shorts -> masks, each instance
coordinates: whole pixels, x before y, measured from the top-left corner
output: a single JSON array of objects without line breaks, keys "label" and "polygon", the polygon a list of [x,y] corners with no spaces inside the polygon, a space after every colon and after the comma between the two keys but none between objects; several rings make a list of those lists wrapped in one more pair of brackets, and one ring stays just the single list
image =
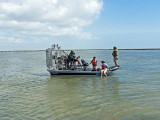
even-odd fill
[{"label": "shorts", "polygon": [[105,71],[107,68],[103,69],[101,69]]},{"label": "shorts", "polygon": [[118,60],[118,56],[115,56],[113,59],[114,61],[117,60]]},{"label": "shorts", "polygon": [[97,66],[93,65],[93,69],[97,68]]},{"label": "shorts", "polygon": [[109,70],[106,68],[101,70],[102,72],[102,70],[107,72]]}]

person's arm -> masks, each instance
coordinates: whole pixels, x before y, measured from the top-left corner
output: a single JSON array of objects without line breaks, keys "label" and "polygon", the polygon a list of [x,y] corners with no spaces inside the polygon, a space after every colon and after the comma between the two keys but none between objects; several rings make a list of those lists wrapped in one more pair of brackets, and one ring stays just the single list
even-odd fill
[{"label": "person's arm", "polygon": [[107,64],[105,65],[108,70],[109,70],[109,66]]},{"label": "person's arm", "polygon": [[93,60],[88,64],[88,65],[92,64]]},{"label": "person's arm", "polygon": [[76,58],[75,54],[73,54],[72,57],[74,60]]}]

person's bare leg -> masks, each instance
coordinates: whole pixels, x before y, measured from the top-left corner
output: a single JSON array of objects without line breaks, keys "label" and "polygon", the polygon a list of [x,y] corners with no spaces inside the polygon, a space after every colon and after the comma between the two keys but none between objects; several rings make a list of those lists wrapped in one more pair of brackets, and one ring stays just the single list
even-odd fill
[{"label": "person's bare leg", "polygon": [[114,60],[116,68],[117,66],[118,68],[118,65],[117,60]]},{"label": "person's bare leg", "polygon": [[97,71],[97,67],[93,67],[95,68],[92,70]]},{"label": "person's bare leg", "polygon": [[101,70],[101,77],[102,77],[104,70]]},{"label": "person's bare leg", "polygon": [[107,73],[106,75],[107,71],[107,68],[104,72],[104,74],[107,78]]},{"label": "person's bare leg", "polygon": [[81,64],[80,59],[78,59],[78,64],[82,65]]},{"label": "person's bare leg", "polygon": [[117,59],[116,61],[115,59],[115,63],[118,68],[118,66]]},{"label": "person's bare leg", "polygon": [[97,67],[95,67],[95,71],[97,72]]}]

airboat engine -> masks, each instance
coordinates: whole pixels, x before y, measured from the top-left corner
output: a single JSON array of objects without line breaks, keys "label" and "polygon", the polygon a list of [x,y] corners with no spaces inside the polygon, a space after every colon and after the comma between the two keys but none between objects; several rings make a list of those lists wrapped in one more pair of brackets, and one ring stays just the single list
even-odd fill
[{"label": "airboat engine", "polygon": [[62,50],[61,49],[58,45],[57,43],[57,45],[53,44],[51,47],[51,48],[46,49],[46,63],[48,70],[63,70],[67,68],[67,62],[68,54],[66,53]]}]

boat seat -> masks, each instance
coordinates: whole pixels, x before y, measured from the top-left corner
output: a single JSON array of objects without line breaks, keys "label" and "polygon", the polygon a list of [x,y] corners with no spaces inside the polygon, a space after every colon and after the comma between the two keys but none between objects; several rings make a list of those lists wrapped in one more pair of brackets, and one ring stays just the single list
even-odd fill
[{"label": "boat seat", "polygon": [[83,58],[81,61],[83,66],[88,66],[88,63],[86,61],[85,62]]}]

